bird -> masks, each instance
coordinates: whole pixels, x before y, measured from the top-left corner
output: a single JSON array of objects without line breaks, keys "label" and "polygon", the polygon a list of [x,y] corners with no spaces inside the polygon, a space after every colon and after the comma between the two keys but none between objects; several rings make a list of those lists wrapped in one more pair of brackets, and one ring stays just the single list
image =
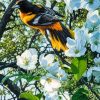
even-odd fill
[{"label": "bird", "polygon": [[53,49],[57,50],[58,51],[63,51],[63,52],[67,50],[68,50],[68,48],[66,44],[67,42],[67,37],[74,38],[74,32],[66,27],[66,25],[65,27],[62,23],[63,20],[60,19],[59,16],[62,17],[62,15],[50,8],[42,6],[43,5],[34,4],[26,0],[16,0],[16,5],[15,3],[14,7],[19,9],[19,15],[22,21],[27,25],[33,29],[39,30],[40,32],[48,38],[50,43],[51,43]]}]

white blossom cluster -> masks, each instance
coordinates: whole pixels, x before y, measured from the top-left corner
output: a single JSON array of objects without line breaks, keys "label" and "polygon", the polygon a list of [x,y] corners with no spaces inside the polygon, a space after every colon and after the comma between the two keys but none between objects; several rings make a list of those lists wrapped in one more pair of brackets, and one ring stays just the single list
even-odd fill
[{"label": "white blossom cluster", "polygon": [[[44,93],[46,97],[46,100],[47,100],[51,99],[50,100],[55,97],[58,98],[55,100],[58,100],[59,96],[57,92],[60,87],[61,87],[61,83],[62,81],[66,81],[67,77],[67,75],[65,71],[59,67],[59,65],[60,67],[59,62],[54,62],[54,55],[50,54],[46,55],[46,56],[43,54],[42,54],[39,59],[40,64],[43,69],[47,71],[47,74],[45,76],[41,77],[40,82],[43,86]],[[36,67],[37,59],[38,61],[37,53],[36,49],[31,49],[33,48],[29,49],[23,52],[21,56],[17,56],[17,65],[26,70],[34,70]],[[69,96],[68,94],[65,90],[65,93],[67,93],[66,98],[68,98],[68,100],[69,100]],[[63,97],[64,99],[63,95],[60,95],[62,99]]]}]

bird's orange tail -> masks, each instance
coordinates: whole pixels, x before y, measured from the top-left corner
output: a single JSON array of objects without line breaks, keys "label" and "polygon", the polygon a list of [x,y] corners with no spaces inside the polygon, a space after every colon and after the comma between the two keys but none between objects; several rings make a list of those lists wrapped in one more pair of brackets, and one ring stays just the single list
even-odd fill
[{"label": "bird's orange tail", "polygon": [[49,36],[49,38],[53,48],[59,51],[62,51],[60,50],[64,51],[68,49],[68,47],[66,45],[67,41],[67,37],[71,37],[72,39],[73,35],[73,32],[72,32],[65,27],[64,25],[59,22],[57,22],[51,26],[46,30],[48,31],[46,31]]}]

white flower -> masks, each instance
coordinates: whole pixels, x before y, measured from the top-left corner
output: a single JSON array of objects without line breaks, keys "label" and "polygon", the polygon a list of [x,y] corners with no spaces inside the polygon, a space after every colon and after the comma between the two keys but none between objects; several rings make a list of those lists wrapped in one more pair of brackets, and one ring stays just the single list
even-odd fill
[{"label": "white flower", "polygon": [[65,55],[71,57],[79,57],[84,55],[86,51],[85,45],[87,45],[85,44],[89,41],[88,37],[89,39],[88,33],[88,29],[87,29],[83,27],[81,29],[77,28],[76,30],[75,28],[75,39],[72,39],[68,37],[67,40],[67,46],[69,49],[65,51]]},{"label": "white flower", "polygon": [[82,1],[81,4],[81,8],[84,8],[88,10],[89,11],[93,11],[100,7],[100,0],[80,0]]},{"label": "white flower", "polygon": [[64,95],[60,95],[61,99],[62,100],[70,100],[70,97],[68,92],[66,91],[62,94]]},{"label": "white flower", "polygon": [[58,73],[57,71],[56,75],[58,78],[59,79],[63,81],[65,81],[67,78],[67,74],[66,73],[63,69],[59,68]]},{"label": "white flower", "polygon": [[51,73],[53,74],[56,73],[59,67],[59,63],[57,62],[53,62],[54,60],[54,55],[50,54],[49,54],[45,56],[44,55],[43,53],[40,57],[39,61],[41,66],[47,70]]},{"label": "white flower", "polygon": [[100,57],[98,57],[94,59],[95,65],[99,67],[100,65]]},{"label": "white flower", "polygon": [[41,65],[41,66],[45,67],[52,64],[54,60],[54,56],[55,55],[49,54],[45,56],[45,54],[42,54],[40,57],[39,61]]},{"label": "white flower", "polygon": [[53,63],[49,66],[47,66],[46,70],[50,72],[51,74],[55,75],[55,72],[56,74],[59,68],[59,64],[60,63],[56,62],[54,63]]},{"label": "white flower", "polygon": [[[86,51],[86,49],[83,45],[82,43],[81,45],[81,42],[77,40],[77,41],[74,40],[70,38],[67,38],[67,45],[69,49],[65,51],[65,55],[71,57],[79,57],[84,55]],[[73,44],[70,45],[71,41]]]},{"label": "white flower", "polygon": [[49,93],[51,93],[58,90],[61,86],[61,85],[60,81],[50,74],[47,74],[47,75],[41,78],[40,83],[44,86],[44,90]]},{"label": "white flower", "polygon": [[45,95],[45,100],[59,100],[58,94],[57,91],[55,91],[51,93]]},{"label": "white flower", "polygon": [[[97,30],[100,28],[100,18],[98,10],[97,10],[93,12],[89,12],[87,15],[87,18],[85,26],[87,28],[90,30],[94,30],[92,31]],[[98,26],[99,26],[99,27],[98,28]]]},{"label": "white flower", "polygon": [[17,65],[22,68],[27,70],[31,70],[36,68],[36,65],[35,65],[37,62],[37,53],[36,49],[28,49],[30,50],[25,50],[22,54],[21,56],[17,56],[16,59],[17,57]]},{"label": "white flower", "polygon": [[74,30],[75,34],[75,39],[77,42],[77,40],[81,42],[79,43],[83,46],[85,46],[86,42],[88,42],[89,38],[88,31],[88,29],[84,27],[80,28],[77,28]]},{"label": "white flower", "polygon": [[86,74],[86,76],[88,80],[89,81],[90,81],[92,76],[94,76],[94,80],[96,83],[100,83],[100,66],[98,67],[93,67],[89,68]]},{"label": "white flower", "polygon": [[95,51],[99,53],[100,53],[100,32],[97,31],[90,34],[90,40],[89,41],[91,45],[91,49],[94,53]]}]

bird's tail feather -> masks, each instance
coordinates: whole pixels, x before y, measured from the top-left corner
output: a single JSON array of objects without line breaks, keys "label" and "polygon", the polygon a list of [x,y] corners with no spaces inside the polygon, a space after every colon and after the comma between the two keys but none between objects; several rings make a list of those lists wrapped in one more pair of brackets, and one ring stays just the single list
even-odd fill
[{"label": "bird's tail feather", "polygon": [[60,25],[59,28],[60,26],[59,30],[56,26],[55,28],[55,25],[54,25],[47,29],[47,34],[49,34],[49,38],[53,48],[59,51],[64,51],[68,49],[68,47],[66,45],[67,41],[67,37],[73,37],[73,33],[64,26],[63,24],[59,23],[60,24],[56,23],[55,23],[57,27],[57,24]]}]

